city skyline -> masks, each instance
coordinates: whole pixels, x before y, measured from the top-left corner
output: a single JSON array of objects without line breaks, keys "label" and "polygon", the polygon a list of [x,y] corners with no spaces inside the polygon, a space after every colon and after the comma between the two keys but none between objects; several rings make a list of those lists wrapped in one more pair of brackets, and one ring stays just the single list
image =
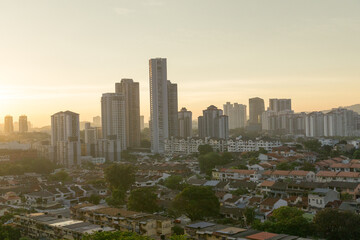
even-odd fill
[{"label": "city skyline", "polygon": [[301,1],[230,1],[228,6],[218,1],[185,1],[181,3],[174,1],[81,1],[46,1],[1,1],[0,18],[2,31],[0,35],[0,114],[1,123],[7,114],[15,117],[25,114],[35,127],[50,125],[49,117],[52,113],[66,109],[79,113],[81,121],[91,121],[92,117],[100,115],[101,93],[113,91],[113,83],[129,77],[140,84],[140,114],[145,116],[145,123],[150,117],[148,59],[161,57],[169,59],[168,78],[178,84],[179,109],[185,107],[190,110],[195,118],[209,105],[220,107],[227,102],[236,102],[247,105],[249,98],[256,97],[264,98],[266,107],[270,98],[292,98],[294,112],[325,110],[340,106],[347,106],[360,103],[356,90],[360,88],[359,65],[360,47],[357,43],[360,37],[360,3],[356,1],[341,2],[325,0],[308,3]]}]

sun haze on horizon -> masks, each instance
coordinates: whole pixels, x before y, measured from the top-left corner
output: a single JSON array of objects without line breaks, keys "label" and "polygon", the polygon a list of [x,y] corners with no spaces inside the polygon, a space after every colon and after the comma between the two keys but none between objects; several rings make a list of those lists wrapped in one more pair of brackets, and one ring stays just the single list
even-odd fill
[{"label": "sun haze on horizon", "polygon": [[226,101],[248,104],[248,98],[257,96],[263,98],[267,104],[269,98],[291,98],[295,112],[321,110],[360,103],[359,91],[360,85],[360,1],[347,1],[323,0],[316,1],[260,0],[253,1],[231,0],[225,2],[218,0],[180,1],[168,0],[113,1],[77,0],[52,1],[1,0],[0,8],[0,124],[6,114],[16,117],[24,113],[35,126],[50,125],[50,115],[58,111],[69,110],[79,113],[81,120],[91,121],[93,116],[100,115],[100,98],[102,93],[114,91],[115,82],[119,82],[122,78],[131,78],[140,83],[141,113],[147,122],[149,115],[149,80],[148,59],[156,57],[168,58],[168,79],[178,84],[179,108],[184,107],[192,111],[195,119],[209,104],[221,108]]}]

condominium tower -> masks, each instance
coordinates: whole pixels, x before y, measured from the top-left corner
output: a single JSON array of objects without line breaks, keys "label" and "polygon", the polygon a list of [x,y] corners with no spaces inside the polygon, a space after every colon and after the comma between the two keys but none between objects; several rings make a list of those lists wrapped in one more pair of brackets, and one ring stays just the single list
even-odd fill
[{"label": "condominium tower", "polygon": [[229,102],[227,102],[227,103],[223,105],[224,109],[224,114],[228,116],[229,120],[229,129],[244,128],[246,125],[247,114],[246,113],[246,105],[236,103],[232,104]]},{"label": "condominium tower", "polygon": [[56,163],[69,167],[81,164],[80,160],[81,152],[80,134],[79,119],[79,114],[69,111],[59,112],[51,116],[51,142],[54,152],[54,158]]},{"label": "condominium tower", "polygon": [[13,117],[9,115],[7,116],[5,116],[4,121],[4,132],[8,134],[13,133],[14,131]]},{"label": "condominium tower", "polygon": [[149,70],[150,92],[150,120],[151,146],[152,153],[163,153],[165,140],[171,136],[176,136],[177,134],[177,86],[169,81],[167,79],[167,60],[164,58],[149,59]]},{"label": "condominium tower", "polygon": [[181,111],[178,112],[178,128],[179,132],[178,135],[179,137],[184,138],[192,137],[192,112],[187,110],[186,108],[182,108]]},{"label": "condominium tower", "polygon": [[28,125],[27,116],[25,115],[23,115],[19,117],[19,131],[20,133],[24,133],[28,132]]},{"label": "condominium tower", "polygon": [[140,106],[139,87],[139,83],[135,82],[131,79],[122,79],[120,83],[116,83],[115,87],[116,89],[116,93],[123,95],[125,103],[125,120],[126,142],[126,147],[140,147]]}]

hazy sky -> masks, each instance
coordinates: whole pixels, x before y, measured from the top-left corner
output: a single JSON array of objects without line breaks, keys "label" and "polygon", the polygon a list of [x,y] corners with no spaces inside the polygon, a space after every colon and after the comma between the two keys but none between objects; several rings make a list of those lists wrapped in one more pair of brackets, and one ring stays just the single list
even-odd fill
[{"label": "hazy sky", "polygon": [[269,98],[292,98],[295,111],[321,110],[360,103],[360,1],[332,0],[130,0],[0,0],[0,123],[6,114],[12,114],[16,120],[20,114],[27,114],[35,126],[50,125],[50,115],[60,110],[70,110],[80,113],[81,120],[91,120],[92,116],[100,115],[100,99],[102,92],[114,92],[114,84],[122,78],[132,78],[141,84],[141,112],[147,121],[149,114],[149,91],[148,58],[163,57],[168,58],[168,79],[178,84],[179,108],[185,106],[197,117],[203,109],[212,104],[222,108],[222,104],[228,101],[248,104],[248,98],[256,96],[264,98],[267,106]]}]

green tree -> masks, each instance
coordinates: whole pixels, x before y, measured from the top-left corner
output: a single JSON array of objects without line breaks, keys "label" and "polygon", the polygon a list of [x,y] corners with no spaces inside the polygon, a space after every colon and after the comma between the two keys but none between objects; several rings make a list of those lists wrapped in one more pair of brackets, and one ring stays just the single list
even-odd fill
[{"label": "green tree", "polygon": [[0,239],[7,240],[19,240],[21,236],[20,231],[19,229],[9,226],[4,225],[0,225]]},{"label": "green tree", "polygon": [[154,193],[155,189],[153,188],[139,188],[132,191],[131,190],[130,196],[128,200],[128,204],[127,205],[130,210],[143,212],[152,213],[156,212],[159,208],[157,204],[158,198],[156,194]]},{"label": "green tree", "polygon": [[316,139],[311,139],[313,140],[308,140],[304,142],[304,145],[306,149],[314,152],[320,152],[321,145],[320,141],[319,141]]},{"label": "green tree", "polygon": [[95,194],[91,194],[91,195],[88,200],[89,202],[96,205],[100,203],[101,197],[99,195]]},{"label": "green tree", "polygon": [[246,226],[251,226],[255,220],[255,215],[256,217],[255,210],[256,209],[252,208],[246,207],[244,213],[245,220]]},{"label": "green tree", "polygon": [[258,230],[272,232],[282,234],[286,234],[299,236],[304,237],[311,235],[312,231],[311,223],[304,217],[302,211],[294,207],[289,207],[281,207],[275,210],[274,211],[272,217],[268,220],[263,223],[257,221],[251,226]]},{"label": "green tree", "polygon": [[218,200],[211,188],[202,186],[188,186],[180,193],[176,197],[173,202],[173,206],[175,210],[179,213],[184,214],[188,217],[193,221],[197,220],[201,220],[208,217],[213,217],[218,216],[220,207],[219,201]]},{"label": "green tree", "polygon": [[130,153],[129,150],[123,150],[121,153],[121,159],[125,161],[131,162],[135,162],[136,161],[136,157],[135,155]]},{"label": "green tree", "polygon": [[353,159],[360,159],[360,150],[356,150],[353,155]]},{"label": "green tree", "polygon": [[228,163],[232,161],[231,160],[225,159],[222,158],[219,154],[214,152],[211,152],[204,155],[200,155],[198,158],[199,164],[200,169],[202,173],[205,173],[210,176],[214,167],[218,165],[223,165]]},{"label": "green tree", "polygon": [[67,172],[66,172],[62,170],[58,172],[55,172],[57,173],[51,175],[50,178],[51,180],[61,182],[70,182],[72,179]]},{"label": "green tree", "polygon": [[203,145],[200,145],[198,148],[199,154],[201,155],[205,155],[205,154],[213,152],[213,147],[212,149],[211,145],[207,144]]},{"label": "green tree", "polygon": [[126,194],[124,190],[122,189],[113,189],[112,191],[112,195],[106,199],[107,204],[114,207],[119,207],[125,204],[125,200]]},{"label": "green tree", "polygon": [[313,171],[315,172],[316,170],[315,165],[309,162],[305,162],[300,169],[306,171]]},{"label": "green tree", "polygon": [[135,168],[133,165],[125,164],[120,164],[114,163],[105,169],[105,179],[109,184],[112,190],[113,189],[120,189],[125,192],[130,188],[135,181]]},{"label": "green tree", "polygon": [[315,230],[319,237],[324,238],[330,240],[336,240],[340,239],[343,240],[347,240],[360,239],[360,228],[358,227],[360,224],[360,216],[351,212],[342,212],[338,210],[329,208],[326,208],[316,213],[313,222],[314,222]]},{"label": "green tree", "polygon": [[166,187],[175,190],[182,190],[184,186],[183,179],[181,176],[177,175],[172,175],[165,179],[164,184]]},{"label": "green tree", "polygon": [[184,228],[180,227],[182,226],[176,225],[173,227],[172,226],[172,231],[174,234],[175,235],[183,235],[184,233]]}]

